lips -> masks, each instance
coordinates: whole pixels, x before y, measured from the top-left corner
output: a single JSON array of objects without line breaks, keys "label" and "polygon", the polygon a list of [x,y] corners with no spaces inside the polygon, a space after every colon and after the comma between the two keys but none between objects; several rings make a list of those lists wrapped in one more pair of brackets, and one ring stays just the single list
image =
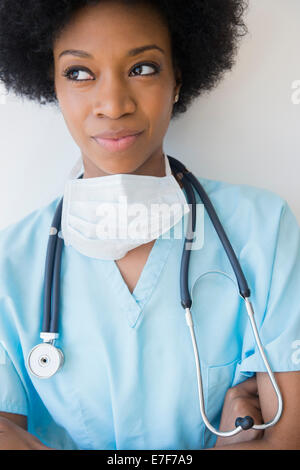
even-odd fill
[{"label": "lips", "polygon": [[94,138],[98,139],[108,139],[112,140],[124,138],[124,137],[136,135],[142,132],[141,130],[136,130],[125,128],[121,128],[123,129],[113,130],[108,130],[99,134],[95,135]]},{"label": "lips", "polygon": [[[103,137],[103,135],[108,135],[110,134],[108,133],[93,137],[96,142],[104,148],[112,152],[125,150],[131,146],[136,142],[143,132],[137,132],[139,133],[122,136],[117,136],[116,138],[116,133],[114,133],[114,138]],[[111,136],[113,134],[111,133],[110,133]]]}]

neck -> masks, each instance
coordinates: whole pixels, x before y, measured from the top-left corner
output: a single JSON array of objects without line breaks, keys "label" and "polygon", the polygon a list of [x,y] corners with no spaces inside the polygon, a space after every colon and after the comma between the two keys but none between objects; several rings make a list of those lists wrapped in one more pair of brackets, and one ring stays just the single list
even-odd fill
[{"label": "neck", "polygon": [[107,176],[115,174],[128,174],[143,175],[163,177],[166,176],[165,167],[165,157],[162,150],[157,152],[149,157],[141,164],[137,162],[124,159],[112,161],[109,168],[105,171],[101,168],[95,163],[84,155],[82,157],[84,168],[84,174],[83,178],[94,178],[102,176]]},{"label": "neck", "polygon": [[[161,150],[160,152],[150,157],[141,165],[137,168],[128,171],[124,171],[124,162],[122,169],[120,167],[109,173],[105,172],[89,159],[83,155],[82,156],[84,167],[84,173],[83,178],[93,178],[103,176],[108,176],[112,174],[125,173],[131,174],[163,177],[166,176],[165,167],[165,161],[164,152]],[[172,172],[173,175],[178,183],[182,190],[183,186],[181,180],[177,177],[176,173]]]}]

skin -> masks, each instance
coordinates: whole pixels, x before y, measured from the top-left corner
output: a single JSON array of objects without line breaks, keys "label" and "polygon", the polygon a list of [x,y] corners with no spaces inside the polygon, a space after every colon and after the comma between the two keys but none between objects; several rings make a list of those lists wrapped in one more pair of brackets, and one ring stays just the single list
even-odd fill
[{"label": "skin", "polygon": [[[259,434],[249,441],[241,441],[236,438],[218,439],[216,448],[210,450],[300,450],[300,413],[299,398],[300,384],[300,371],[295,372],[283,372],[274,374],[283,399],[283,413],[276,425],[266,429],[262,436]],[[227,429],[233,429],[235,417],[240,416],[252,415],[257,420],[256,424],[260,424],[261,418],[265,423],[271,421],[277,412],[277,400],[271,384],[266,373],[257,373],[256,378],[257,386],[252,383],[248,386],[246,384],[241,384],[228,390],[225,401],[222,420]],[[238,435],[245,439],[247,434],[255,431],[246,431]],[[258,401],[256,397],[256,386],[257,387]]]},{"label": "skin", "polygon": [[[86,8],[78,12],[56,40],[53,47],[54,63],[53,77],[60,108],[70,133],[81,150],[84,166],[84,177],[88,178],[120,173],[127,173],[157,176],[164,176],[163,141],[169,125],[175,96],[180,90],[180,72],[174,69],[171,57],[171,44],[168,29],[157,12],[150,7],[141,4],[132,8],[113,2],[103,2],[98,5]],[[215,449],[300,449],[300,409],[299,404],[300,376],[298,372],[275,373],[283,397],[284,413],[278,424],[262,433],[246,431],[233,438],[218,439]],[[227,391],[222,414],[221,429],[233,429],[236,416],[252,415],[256,423],[271,420],[277,409],[276,399],[266,373],[257,373],[257,379],[251,379]],[[27,431],[27,416],[1,412],[0,417],[0,450],[10,449],[49,450],[46,446]],[[126,151],[111,153],[99,146],[90,136],[109,129],[124,127],[145,131],[134,145]],[[150,245],[131,251],[119,267],[132,292],[139,273],[146,259]],[[163,48],[165,55],[156,50],[148,50],[134,57],[127,57],[128,50],[153,43]],[[63,76],[65,68],[76,65],[88,68],[89,72],[80,71],[74,74],[77,80],[88,79],[84,82],[73,82]],[[91,54],[94,58],[86,58],[64,55],[60,58],[60,54],[67,49],[79,49]],[[154,70],[146,65],[132,73],[137,64],[150,61],[162,66],[160,73],[153,75]],[[137,259],[143,259],[139,266]]]},{"label": "skin", "polygon": [[[179,78],[180,72],[174,69],[171,56],[171,40],[168,29],[158,12],[150,6],[140,4],[129,7],[116,2],[108,1],[78,12],[55,41],[53,46],[55,90],[63,116],[70,133],[81,150],[85,171],[84,178],[96,177],[119,173],[127,173],[156,176],[164,176],[163,140],[169,126],[175,96],[180,90]],[[99,145],[91,137],[104,131],[123,127],[144,131],[142,136],[130,147],[124,151],[110,152]],[[164,50],[164,54],[154,48],[134,56],[128,57],[128,50],[151,44],[155,44]],[[59,57],[61,53],[68,49],[78,49],[90,53],[94,58],[76,57],[70,54]],[[71,77],[77,81],[68,80],[62,73],[70,66],[85,66],[89,71],[72,72]],[[154,74],[155,68],[142,62],[151,62],[161,67],[160,73]]]},{"label": "skin", "polygon": [[[142,4],[127,6],[117,2],[105,2],[83,9],[76,13],[72,19],[55,41],[53,46],[55,91],[63,117],[72,136],[81,150],[84,167],[84,178],[98,177],[119,173],[126,173],[155,176],[165,176],[165,166],[163,154],[163,140],[169,126],[175,97],[180,91],[181,72],[174,67],[172,59],[172,45],[168,27],[159,13],[152,6]],[[116,263],[125,282],[132,294],[155,241],[153,240],[134,249]],[[144,132],[133,145],[124,151],[111,152],[99,145],[92,137],[102,132],[123,127]],[[162,50],[150,49],[133,56],[128,56],[129,51],[144,46],[154,44]],[[92,56],[88,58],[75,56],[70,54],[60,56],[65,50],[82,50]],[[72,81],[63,74],[70,66],[85,67],[85,70],[71,72]]]}]

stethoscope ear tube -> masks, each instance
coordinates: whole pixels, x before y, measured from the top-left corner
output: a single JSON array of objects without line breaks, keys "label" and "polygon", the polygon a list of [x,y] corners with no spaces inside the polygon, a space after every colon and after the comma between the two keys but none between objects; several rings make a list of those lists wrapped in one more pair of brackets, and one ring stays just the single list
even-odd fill
[{"label": "stethoscope ear tube", "polygon": [[196,224],[196,200],[194,192],[191,186],[187,182],[185,177],[183,174],[182,180],[187,196],[188,202],[191,208],[188,219],[188,224],[186,238],[185,236],[184,249],[182,255],[180,273],[180,282],[181,304],[183,308],[190,308],[192,303],[189,291],[188,284],[188,275],[189,263],[191,251],[189,248],[193,241],[195,232]]},{"label": "stethoscope ear tube", "polygon": [[254,317],[254,313],[252,305],[248,298],[244,299],[247,312],[250,322],[253,334],[261,356],[267,371],[270,380],[274,390],[277,397],[278,404],[278,408],[275,417],[270,421],[261,425],[252,425],[253,429],[263,430],[276,424],[280,417],[282,413],[283,407],[283,402],[280,390],[277,384],[276,380],[266,357],[260,338]]},{"label": "stethoscope ear tube", "polygon": [[268,375],[276,394],[278,406],[277,407],[277,411],[273,419],[266,423],[259,425],[255,425],[252,416],[247,416],[242,418],[238,417],[235,421],[235,429],[228,431],[220,431],[214,428],[209,421],[205,411],[203,389],[199,356],[192,317],[192,315],[189,308],[186,308],[186,315],[185,313],[186,322],[189,328],[193,347],[196,368],[198,389],[198,394],[201,417],[206,427],[214,434],[221,437],[231,437],[244,430],[252,429],[263,430],[276,424],[280,418],[283,410],[283,403],[281,394],[275,378],[269,365],[260,340],[254,319],[254,315],[252,307],[248,299],[244,299],[257,345],[264,362]]},{"label": "stethoscope ear tube", "polygon": [[218,436],[223,437],[229,437],[233,436],[237,434],[243,430],[240,425],[233,430],[229,431],[219,431],[214,428],[209,421],[206,415],[204,403],[203,384],[202,386],[201,370],[198,349],[194,331],[194,327],[191,313],[189,308],[185,308],[186,314],[185,313],[186,322],[189,328],[193,347],[196,368],[198,389],[198,396],[201,416],[204,423],[207,428],[213,433]]},{"label": "stethoscope ear tube", "polygon": [[[283,406],[281,394],[264,352],[255,321],[253,309],[251,303],[248,298],[250,297],[250,290],[239,262],[211,202],[199,181],[182,164],[172,157],[168,157],[172,168],[180,177],[186,192],[188,203],[192,206],[192,210],[189,214],[188,227],[187,232],[188,236],[185,239],[184,250],[182,258],[180,287],[181,295],[181,303],[186,312],[186,322],[189,328],[191,336],[196,366],[200,412],[204,423],[211,432],[221,437],[230,437],[244,430],[252,429],[263,430],[274,425],[279,420],[282,413]],[[190,253],[191,250],[187,248],[187,243],[194,239],[196,216],[195,208],[196,204],[195,195],[192,186],[194,186],[208,213],[210,218],[226,252],[235,274],[239,289],[240,294],[245,303],[255,340],[267,371],[270,380],[277,396],[278,406],[275,417],[269,422],[261,425],[255,425],[252,416],[247,416],[243,418],[239,417],[235,420],[236,429],[229,431],[218,431],[211,425],[205,413],[204,400],[200,363],[192,316],[190,309],[192,304],[188,287],[188,269]],[[190,225],[192,225],[192,234],[190,231]]]},{"label": "stethoscope ear tube", "polygon": [[[174,158],[168,156],[172,170],[179,174],[187,194],[188,203],[193,206],[196,204],[195,197],[192,188],[193,185],[204,205],[219,238],[223,246],[234,271],[238,283],[240,294],[244,297],[250,297],[250,290],[242,270],[239,262],[228,238],[216,212],[208,196],[200,183],[194,175],[186,169],[186,167],[180,162]],[[195,222],[193,219],[192,223],[194,232],[194,226]]]},{"label": "stethoscope ear tube", "polygon": [[250,290],[248,286],[247,282],[242,270],[239,262],[230,242],[211,202],[207,195],[202,186],[192,173],[188,172],[186,174],[186,178],[193,184],[199,195],[212,222],[221,242],[225,250],[229,260],[235,273],[239,288],[241,296],[245,298],[250,296]]}]

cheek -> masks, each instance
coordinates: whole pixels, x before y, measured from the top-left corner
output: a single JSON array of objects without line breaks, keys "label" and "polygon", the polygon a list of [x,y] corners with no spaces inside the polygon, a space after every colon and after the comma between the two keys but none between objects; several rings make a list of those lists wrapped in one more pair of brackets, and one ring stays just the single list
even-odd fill
[{"label": "cheek", "polygon": [[[153,110],[153,113],[165,115],[168,114],[171,102],[171,92],[169,83],[162,82],[159,86],[152,88],[150,94],[147,89],[147,104],[149,108]],[[143,103],[143,95],[140,100],[140,103]]]},{"label": "cheek", "polygon": [[86,99],[80,99],[72,94],[64,93],[60,96],[63,96],[63,98],[59,99],[60,107],[62,113],[67,126],[74,139],[77,141],[84,133],[84,123],[86,116],[87,110]]},{"label": "cheek", "polygon": [[144,112],[146,116],[148,116],[152,130],[152,134],[154,134],[158,137],[164,136],[169,126],[172,109],[170,104],[171,100],[170,94],[165,91],[164,92],[153,94],[149,101],[148,106],[144,108]]}]

